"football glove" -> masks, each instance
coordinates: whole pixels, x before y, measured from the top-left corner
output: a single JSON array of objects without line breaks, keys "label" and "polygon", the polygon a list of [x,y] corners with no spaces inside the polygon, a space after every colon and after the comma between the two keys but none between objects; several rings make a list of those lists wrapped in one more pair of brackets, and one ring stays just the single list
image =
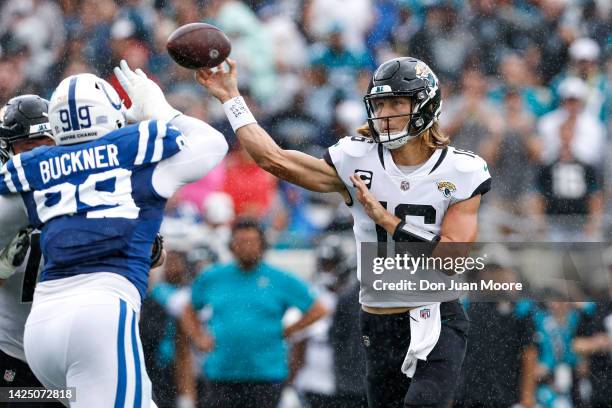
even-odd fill
[{"label": "football glove", "polygon": [[148,120],[162,120],[167,122],[182,113],[170,106],[159,86],[153,81],[139,68],[134,71],[130,68],[125,60],[121,60],[120,67],[115,67],[114,72],[121,85],[131,99],[132,104],[126,113],[126,119],[130,122],[138,122]]},{"label": "football glove", "polygon": [[15,269],[23,263],[24,261],[30,245],[30,235],[31,230],[26,229],[19,232],[13,239],[0,253],[0,279],[7,279],[15,273]]}]

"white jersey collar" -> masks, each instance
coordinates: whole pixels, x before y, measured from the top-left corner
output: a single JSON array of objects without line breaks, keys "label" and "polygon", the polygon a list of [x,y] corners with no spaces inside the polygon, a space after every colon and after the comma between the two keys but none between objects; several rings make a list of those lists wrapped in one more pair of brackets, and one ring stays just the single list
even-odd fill
[{"label": "white jersey collar", "polygon": [[436,149],[426,162],[408,175],[401,171],[395,163],[392,157],[390,150],[384,147],[383,148],[383,153],[381,158],[383,167],[384,167],[390,176],[406,179],[425,176],[437,167],[446,154],[446,148],[440,149]]}]

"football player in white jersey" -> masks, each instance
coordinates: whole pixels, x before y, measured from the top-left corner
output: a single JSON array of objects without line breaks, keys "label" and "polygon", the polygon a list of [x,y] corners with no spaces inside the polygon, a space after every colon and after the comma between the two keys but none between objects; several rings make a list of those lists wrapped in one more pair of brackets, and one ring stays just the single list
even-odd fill
[{"label": "football player in white jersey", "polygon": [[[16,155],[1,169],[0,192],[6,198],[12,193],[20,193],[28,213],[25,223],[21,214],[8,223],[4,213],[0,213],[0,223],[14,229],[29,224],[41,229],[41,246],[45,261],[34,295],[34,303],[26,324],[24,343],[27,361],[38,379],[48,388],[76,387],[76,401],[61,400],[73,407],[144,407],[155,406],[151,399],[151,384],[146,373],[137,324],[142,297],[146,291],[151,249],[162,218],[165,201],[182,185],[199,179],[221,161],[228,149],[224,136],[205,123],[182,114],[168,104],[160,88],[140,70],[133,72],[123,60],[115,72],[132,101],[132,108],[126,111],[117,94],[107,82],[91,74],[75,75],[62,81],[52,96],[49,111],[50,124],[57,147],[40,149]],[[4,234],[0,233],[0,248],[8,244]],[[127,127],[126,119],[138,123]]]},{"label": "football player in white jersey", "polygon": [[[278,177],[313,191],[341,193],[354,218],[354,231],[358,249],[366,242],[426,242],[432,247],[444,242],[470,243],[477,237],[477,214],[481,197],[490,187],[490,175],[485,162],[475,154],[451,148],[437,121],[441,111],[441,97],[439,79],[425,63],[414,58],[404,57],[386,61],[375,71],[364,99],[369,124],[360,129],[361,136],[344,138],[330,148],[322,160],[300,152],[281,149],[267,132],[259,126],[238,91],[236,62],[228,58],[229,70],[199,70],[196,75],[198,81],[222,102],[226,114],[241,143],[260,166]],[[465,352],[468,321],[462,308],[455,298],[444,302],[415,302],[399,299],[377,301],[363,284],[359,300],[362,305],[361,328],[366,351],[368,400],[371,407],[446,407],[452,398]],[[430,339],[430,344],[413,344],[410,337]],[[416,359],[408,350],[427,350]]]}]

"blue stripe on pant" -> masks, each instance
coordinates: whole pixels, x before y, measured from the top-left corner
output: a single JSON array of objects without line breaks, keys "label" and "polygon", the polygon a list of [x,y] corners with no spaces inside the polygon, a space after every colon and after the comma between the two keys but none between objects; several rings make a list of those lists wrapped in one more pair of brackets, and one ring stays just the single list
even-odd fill
[{"label": "blue stripe on pant", "polygon": [[[118,370],[116,394],[114,408],[123,408],[126,402],[127,380],[127,368],[125,344],[127,307],[125,300],[120,300],[120,308],[117,341]],[[135,381],[134,408],[140,408],[142,405],[142,372],[141,368],[139,346],[136,327],[136,323],[137,317],[135,312],[132,312],[131,335],[131,339],[134,367]]]},{"label": "blue stripe on pant", "polygon": [[132,335],[132,349],[134,357],[135,374],[136,378],[136,384],[134,402],[134,408],[140,408],[142,401],[142,381],[140,361],[138,342],[136,331],[136,313],[133,312],[132,325],[131,331]]},{"label": "blue stripe on pant", "polygon": [[125,337],[126,309],[126,304],[124,300],[120,300],[120,311],[118,331],[117,341],[118,369],[118,378],[115,402],[114,408],[122,408],[124,407],[126,392],[126,384],[127,380],[125,352],[125,345],[124,341]]}]

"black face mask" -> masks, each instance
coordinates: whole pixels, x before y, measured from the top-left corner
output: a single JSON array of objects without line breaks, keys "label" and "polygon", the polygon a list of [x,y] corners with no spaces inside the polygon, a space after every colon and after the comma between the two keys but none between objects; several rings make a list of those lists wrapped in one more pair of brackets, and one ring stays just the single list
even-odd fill
[{"label": "black face mask", "polygon": [[0,147],[0,165],[1,165],[5,163],[10,159],[10,155],[8,151],[2,147]]}]

